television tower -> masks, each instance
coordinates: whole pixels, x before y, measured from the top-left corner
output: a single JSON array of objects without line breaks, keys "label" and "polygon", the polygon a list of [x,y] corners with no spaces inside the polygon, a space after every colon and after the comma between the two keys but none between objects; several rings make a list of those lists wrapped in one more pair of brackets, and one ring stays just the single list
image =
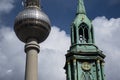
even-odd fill
[{"label": "television tower", "polygon": [[25,80],[38,80],[38,54],[40,50],[39,43],[43,42],[48,36],[50,32],[51,28],[50,25],[50,21],[48,17],[41,9],[40,3],[39,0],[25,0],[24,3],[24,10],[17,15],[15,21],[14,26],[14,30],[16,34],[19,39],[20,40],[25,43],[26,60],[25,76]]},{"label": "television tower", "polygon": [[76,16],[71,26],[71,44],[70,49],[69,49],[67,54],[66,55],[66,63],[64,69],[65,67],[67,78],[67,80],[105,80],[104,65],[104,60],[105,56],[99,48],[95,45],[94,34],[93,26],[91,20],[90,21],[86,14],[86,10],[85,9],[83,0],[78,0],[78,4]]}]

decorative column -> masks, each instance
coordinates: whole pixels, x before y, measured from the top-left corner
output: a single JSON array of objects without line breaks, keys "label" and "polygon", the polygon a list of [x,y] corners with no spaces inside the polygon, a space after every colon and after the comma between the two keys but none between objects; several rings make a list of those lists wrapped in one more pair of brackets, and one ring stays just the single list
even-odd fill
[{"label": "decorative column", "polygon": [[76,63],[76,59],[73,59],[73,68],[74,74],[73,72],[74,78],[74,80],[77,80],[77,68]]},{"label": "decorative column", "polygon": [[100,60],[97,60],[97,68],[98,76],[98,80],[102,80],[102,76],[100,75],[103,73],[101,73]]},{"label": "decorative column", "polygon": [[68,72],[67,76],[67,80],[71,80],[71,68],[70,64],[71,66],[70,62],[67,62],[68,69],[67,70],[67,74]]}]

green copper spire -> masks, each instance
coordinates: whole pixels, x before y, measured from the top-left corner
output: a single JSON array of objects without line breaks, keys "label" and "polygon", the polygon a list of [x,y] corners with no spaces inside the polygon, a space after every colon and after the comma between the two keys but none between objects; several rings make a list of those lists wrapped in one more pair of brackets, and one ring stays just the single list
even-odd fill
[{"label": "green copper spire", "polygon": [[70,48],[67,53],[66,56],[66,63],[64,69],[66,70],[67,80],[105,80],[104,69],[104,60],[105,56],[102,52],[95,44],[94,37],[94,33],[93,26],[91,20],[87,17],[85,9],[83,0],[78,0],[77,15],[75,17],[74,21],[72,22],[71,29],[71,44]]},{"label": "green copper spire", "polygon": [[78,5],[77,10],[77,14],[86,14],[86,10],[85,9],[83,0],[78,0]]},{"label": "green copper spire", "polygon": [[87,52],[92,51],[97,51],[97,48],[94,44],[94,35],[93,26],[91,20],[87,17],[85,9],[83,0],[78,0],[77,15],[76,15],[71,27],[71,49],[69,50],[74,51],[89,51]]}]

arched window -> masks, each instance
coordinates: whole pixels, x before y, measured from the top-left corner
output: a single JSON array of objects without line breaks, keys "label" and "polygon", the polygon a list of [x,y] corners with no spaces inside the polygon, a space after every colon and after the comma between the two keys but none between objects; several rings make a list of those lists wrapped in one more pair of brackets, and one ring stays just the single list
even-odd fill
[{"label": "arched window", "polygon": [[79,30],[79,39],[82,44],[83,38],[83,29],[81,27]]},{"label": "arched window", "polygon": [[92,43],[94,43],[94,38],[93,27],[91,29],[91,37],[92,41],[91,39]]},{"label": "arched window", "polygon": [[76,27],[74,25],[73,29],[74,33],[74,42],[75,44],[77,42],[76,35],[77,37],[76,32]]},{"label": "arched window", "polygon": [[81,25],[80,23],[79,30],[79,39],[80,43],[88,43],[89,36],[88,35],[88,28],[86,24],[82,23]]},{"label": "arched window", "polygon": [[85,27],[84,32],[86,41],[88,44],[88,29]]}]

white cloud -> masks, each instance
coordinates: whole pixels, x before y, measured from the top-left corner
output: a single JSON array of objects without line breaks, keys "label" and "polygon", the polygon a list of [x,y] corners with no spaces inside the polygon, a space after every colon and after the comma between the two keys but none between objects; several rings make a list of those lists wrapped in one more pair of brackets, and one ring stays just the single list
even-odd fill
[{"label": "white cloud", "polygon": [[120,33],[120,18],[114,19],[115,18],[111,18],[109,21],[107,18],[103,17],[98,17],[94,19],[93,22],[95,30],[95,33],[96,43],[100,48],[101,49],[103,50],[105,55],[107,56],[105,60],[106,60],[106,66],[105,71],[106,69],[106,74],[107,80],[119,80],[120,78],[119,73],[118,73],[120,70],[120,66],[119,62],[120,58],[119,59],[120,53],[119,54],[120,50],[120,35],[119,37]]},{"label": "white cloud", "polygon": [[[66,33],[66,32],[62,30],[62,31],[57,27],[53,26],[50,34],[46,41],[39,45],[42,47],[40,48],[41,50],[39,54],[39,79],[42,80],[65,80],[65,72],[63,68],[65,63],[65,55],[70,45],[70,38]],[[93,20],[95,31],[96,44],[100,47],[98,48],[102,49],[107,56],[106,59],[106,66],[105,71],[106,69],[106,74],[107,80],[119,80],[120,78],[119,74],[120,68],[119,60],[120,53],[119,55],[120,49],[119,50],[120,45],[119,40],[120,40],[119,36],[120,32],[120,26],[119,28],[120,22],[120,18],[116,19],[113,18],[109,20],[104,17],[98,17]],[[24,80],[24,76],[25,60],[24,45],[25,44],[19,41],[11,28],[3,26],[4,27],[0,28],[0,72],[3,72],[1,73],[0,74],[0,80]]]},{"label": "white cloud", "polygon": [[51,32],[49,36],[45,42],[41,44],[42,48],[46,48],[54,50],[63,51],[67,50],[69,46],[70,42],[70,41],[69,37],[70,38],[67,34],[66,36],[66,32],[62,30],[59,29],[61,28],[58,28],[54,26],[53,25]]},{"label": "white cloud", "polygon": [[[46,80],[46,74],[47,76],[48,74],[47,79],[52,80],[54,79],[59,80],[63,79],[65,80],[65,76],[63,66],[64,68],[65,60],[65,54],[68,52],[66,51],[69,47],[70,43],[70,37],[64,32],[66,31],[61,31],[60,29],[56,27],[52,27],[51,33],[50,34],[48,38],[44,43],[40,44],[41,48],[39,49],[41,50],[39,56],[39,78],[43,80]],[[0,73],[0,80],[18,80],[19,77],[19,80],[20,80],[24,78],[25,58],[25,53],[23,52],[24,48],[24,44],[18,40],[13,31],[13,30],[7,27],[3,26],[0,30],[0,56],[0,72],[4,72],[2,73]],[[7,76],[8,78],[5,77]]]},{"label": "white cloud", "polygon": [[11,74],[12,72],[12,70],[10,69],[6,71],[7,74]]},{"label": "white cloud", "polygon": [[39,75],[40,80],[46,80],[46,75],[47,77],[47,79],[52,80],[65,80],[65,73],[63,68],[65,64],[65,53],[66,55],[68,48],[69,50],[70,42],[70,37],[67,36],[69,35],[66,35],[65,31],[60,31],[60,29],[56,27],[52,27],[51,33],[50,34],[48,38],[45,42],[41,44],[41,51],[39,55],[40,59],[39,57],[39,69],[40,73],[39,71],[40,77]]},{"label": "white cloud", "polygon": [[13,30],[8,27],[2,26],[4,27],[0,28],[0,72],[3,72],[1,73],[0,74],[0,80],[9,80],[10,76],[11,78],[11,80],[12,80],[13,75],[17,76],[16,77],[16,78],[20,76],[18,75],[17,71],[20,72],[21,76],[22,75],[24,71],[23,71],[24,69],[20,66],[24,66],[24,60],[25,56],[22,54],[20,53],[23,53],[23,48],[22,44],[16,37],[13,31]]},{"label": "white cloud", "polygon": [[13,5],[15,0],[0,0],[0,14],[5,13],[7,13],[11,11],[14,7],[14,5]]}]

